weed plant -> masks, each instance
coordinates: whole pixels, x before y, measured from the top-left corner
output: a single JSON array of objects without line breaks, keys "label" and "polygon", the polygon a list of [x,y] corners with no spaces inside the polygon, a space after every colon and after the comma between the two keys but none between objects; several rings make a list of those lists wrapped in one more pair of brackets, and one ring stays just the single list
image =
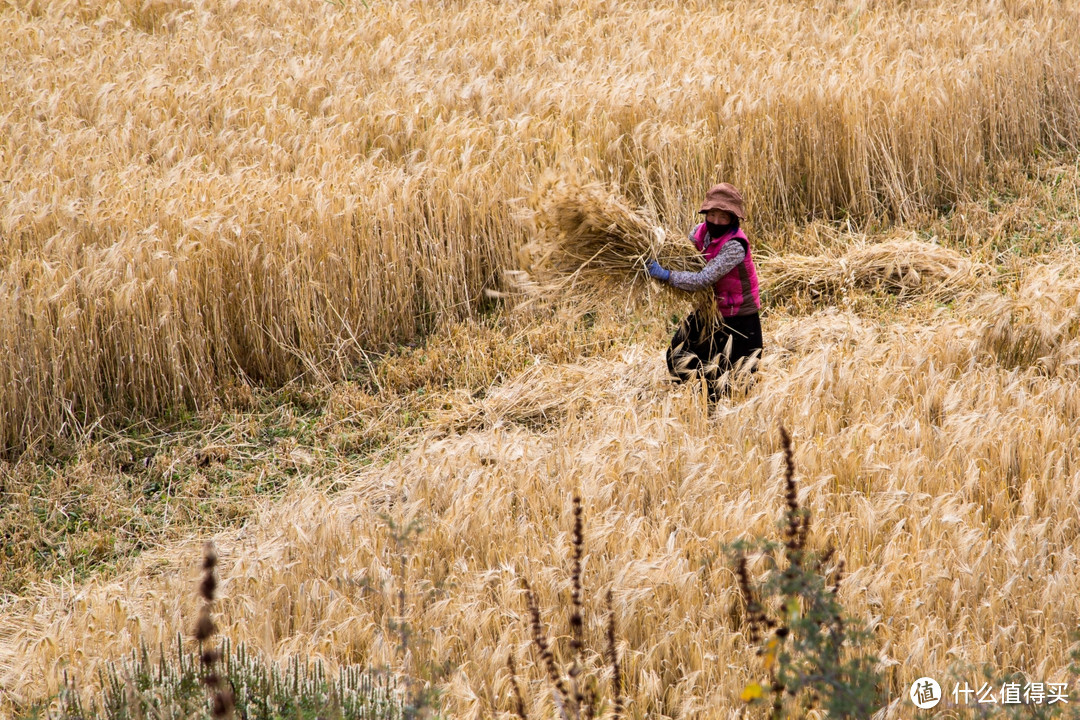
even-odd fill
[{"label": "weed plant", "polygon": [[[623,717],[625,702],[623,694],[623,675],[617,648],[613,601],[613,592],[610,588],[606,595],[607,620],[606,627],[606,645],[601,656],[606,660],[610,669],[609,697],[605,698],[601,693],[600,678],[594,673],[587,673],[583,661],[586,651],[584,624],[585,591],[582,581],[582,559],[584,552],[584,526],[582,500],[576,493],[573,499],[574,522],[572,540],[571,603],[568,620],[569,634],[570,668],[564,672],[556,655],[558,651],[545,631],[536,595],[528,581],[523,578],[533,643],[539,660],[539,664],[549,686],[558,717],[562,720],[586,720],[604,714],[610,704],[612,720]],[[522,720],[528,720],[527,707],[513,650],[506,659],[513,690],[514,714]]]},{"label": "weed plant", "polygon": [[[744,609],[747,638],[757,649],[769,678],[764,682],[752,682],[743,690],[742,699],[750,703],[768,705],[770,719],[796,717],[819,706],[832,718],[868,718],[883,704],[881,673],[876,669],[878,659],[870,648],[874,638],[858,621],[848,616],[837,598],[844,565],[842,558],[832,564],[837,551],[831,546],[821,554],[807,548],[811,520],[809,510],[798,503],[793,452],[790,435],[781,427],[785,466],[785,512],[780,524],[782,543],[766,539],[739,541],[726,548],[733,559]],[[767,563],[767,574],[761,582],[751,580],[748,557],[757,554]]]}]

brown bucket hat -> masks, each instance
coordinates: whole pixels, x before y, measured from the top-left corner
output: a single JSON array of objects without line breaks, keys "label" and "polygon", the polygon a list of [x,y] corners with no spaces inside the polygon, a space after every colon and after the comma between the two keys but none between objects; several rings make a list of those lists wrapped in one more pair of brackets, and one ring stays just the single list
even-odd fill
[{"label": "brown bucket hat", "polygon": [[731,213],[741,220],[745,219],[743,207],[743,198],[739,191],[732,185],[728,183],[720,183],[709,189],[699,212],[704,213],[710,210],[723,210]]}]

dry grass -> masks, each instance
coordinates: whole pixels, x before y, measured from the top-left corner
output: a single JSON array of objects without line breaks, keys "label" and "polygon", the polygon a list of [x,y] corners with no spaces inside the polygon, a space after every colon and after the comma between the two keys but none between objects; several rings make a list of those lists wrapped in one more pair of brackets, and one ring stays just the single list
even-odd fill
[{"label": "dry grass", "polygon": [[719,9],[712,3],[613,3],[606,0],[440,5],[181,0],[31,1],[6,5],[0,16],[0,292],[0,449],[46,447],[57,434],[74,435],[105,417],[155,415],[180,405],[204,408],[233,381],[281,384],[295,378],[340,378],[365,353],[474,311],[528,238],[512,204],[549,168],[579,167],[585,179],[613,183],[671,228],[686,226],[702,190],[722,176],[744,189],[755,236],[780,252],[785,242],[768,234],[795,220],[846,217],[857,223],[923,218],[995,180],[993,168],[1044,147],[1076,146],[1080,133],[1076,4],[1044,1],[830,4],[824,8],[779,2]]}]

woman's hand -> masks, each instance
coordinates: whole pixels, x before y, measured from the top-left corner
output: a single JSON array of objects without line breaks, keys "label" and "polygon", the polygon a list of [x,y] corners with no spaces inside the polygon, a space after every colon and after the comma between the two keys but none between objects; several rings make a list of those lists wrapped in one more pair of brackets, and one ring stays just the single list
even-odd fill
[{"label": "woman's hand", "polygon": [[670,275],[670,271],[662,267],[659,263],[652,259],[647,265],[647,271],[652,278],[665,282],[669,281]]}]

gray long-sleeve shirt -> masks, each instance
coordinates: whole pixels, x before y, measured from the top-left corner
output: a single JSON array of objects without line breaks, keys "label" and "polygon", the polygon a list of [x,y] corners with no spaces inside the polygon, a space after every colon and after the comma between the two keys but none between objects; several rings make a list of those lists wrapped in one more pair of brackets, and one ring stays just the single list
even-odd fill
[{"label": "gray long-sleeve shirt", "polygon": [[702,270],[697,272],[683,271],[671,271],[668,283],[677,289],[689,292],[693,292],[713,286],[717,281],[736,267],[744,260],[746,252],[741,242],[735,241],[728,241],[714,258],[708,262]]}]

